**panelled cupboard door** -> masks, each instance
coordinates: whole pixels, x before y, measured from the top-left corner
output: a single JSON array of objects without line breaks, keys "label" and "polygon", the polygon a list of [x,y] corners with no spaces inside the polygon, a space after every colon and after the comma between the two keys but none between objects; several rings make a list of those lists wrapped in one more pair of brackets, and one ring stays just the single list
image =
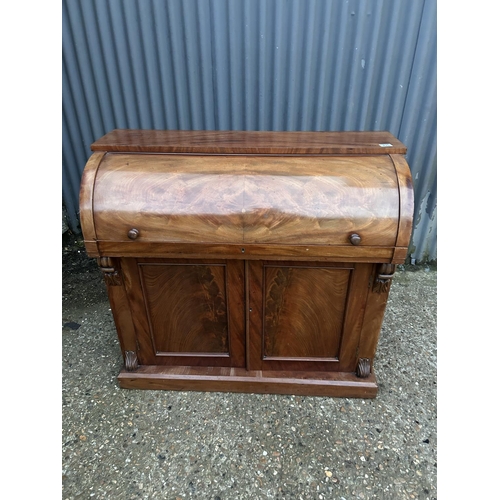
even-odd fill
[{"label": "panelled cupboard door", "polygon": [[353,372],[356,368],[358,347],[372,266],[368,264],[291,262],[279,261],[248,261],[246,265],[248,315],[247,326],[249,331],[248,340],[247,365],[250,370],[344,371]]},{"label": "panelled cupboard door", "polygon": [[244,276],[244,263],[240,261],[171,259],[138,259],[128,258],[121,261],[138,344],[138,363],[144,365],[172,365],[230,367],[245,367]]}]

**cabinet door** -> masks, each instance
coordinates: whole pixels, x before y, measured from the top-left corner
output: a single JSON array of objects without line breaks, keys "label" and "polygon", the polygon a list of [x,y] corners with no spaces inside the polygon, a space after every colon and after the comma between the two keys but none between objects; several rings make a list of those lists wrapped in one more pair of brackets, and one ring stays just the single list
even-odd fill
[{"label": "cabinet door", "polygon": [[137,338],[139,364],[150,365],[223,366],[240,367],[245,366],[244,343],[244,262],[219,260],[153,259],[123,259],[122,266],[126,279],[126,286]]},{"label": "cabinet door", "polygon": [[247,364],[251,370],[356,371],[357,351],[368,289],[371,265],[363,264],[280,262],[265,261],[261,262],[247,262],[247,278],[248,342],[249,346]]}]

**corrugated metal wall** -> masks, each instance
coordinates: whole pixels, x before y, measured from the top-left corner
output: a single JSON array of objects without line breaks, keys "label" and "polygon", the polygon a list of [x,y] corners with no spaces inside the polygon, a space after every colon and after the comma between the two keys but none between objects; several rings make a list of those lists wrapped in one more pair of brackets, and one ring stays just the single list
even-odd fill
[{"label": "corrugated metal wall", "polygon": [[114,128],[254,130],[389,130],[408,146],[408,158],[415,180],[416,210],[411,256],[418,261],[436,260],[436,0],[430,0],[363,0],[64,0],[63,8],[63,199],[67,208],[72,229],[78,231],[78,197],[81,174],[91,152],[89,147],[92,142]]}]

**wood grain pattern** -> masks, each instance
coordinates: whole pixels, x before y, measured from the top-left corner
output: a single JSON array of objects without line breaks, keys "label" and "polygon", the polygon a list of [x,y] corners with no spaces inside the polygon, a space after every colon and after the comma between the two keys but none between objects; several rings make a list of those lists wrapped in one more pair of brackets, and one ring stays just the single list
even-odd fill
[{"label": "wood grain pattern", "polygon": [[207,366],[245,366],[244,323],[244,267],[242,262],[206,261],[150,259],[146,261],[138,259],[122,259],[122,268],[126,276],[127,289],[137,338],[139,363],[143,365],[153,364]]},{"label": "wood grain pattern", "polygon": [[414,194],[412,176],[408,165],[405,159],[402,155],[390,155],[394,165],[398,180],[399,190],[399,201],[400,207],[398,232],[395,246],[407,248],[410,242],[412,230],[414,210]]},{"label": "wood grain pattern", "polygon": [[134,258],[121,258],[121,271],[128,301],[129,315],[135,338],[136,348],[131,350],[136,350],[138,358],[139,365],[144,365],[153,364],[156,357],[156,353],[154,349],[150,334],[150,327],[145,309],[144,297],[142,290],[139,270],[138,265],[138,260]]},{"label": "wood grain pattern", "polygon": [[141,264],[139,266],[152,337],[157,355],[167,355],[173,353],[225,353],[229,356],[228,322],[226,291],[225,265],[179,264]]},{"label": "wood grain pattern", "polygon": [[[395,247],[393,252],[393,256],[390,262],[394,264],[404,264],[406,260],[408,253],[408,247]],[[386,262],[383,260],[382,260],[377,261],[381,263]]]},{"label": "wood grain pattern", "polygon": [[[141,152],[223,154],[355,154],[386,154],[393,153],[406,154],[406,147],[397,139],[387,131],[318,132],[237,131],[214,131],[138,130],[118,129],[110,132],[92,144],[91,149],[97,151]],[[391,147],[384,147],[380,144],[391,144]]]},{"label": "wood grain pattern", "polygon": [[342,343],[341,362],[341,369],[345,371],[352,371],[357,364],[359,355],[358,351],[360,344],[360,338],[366,307],[369,290],[368,284],[373,270],[373,265],[356,263],[350,286],[348,301],[346,309],[344,338]]},{"label": "wood grain pattern", "polygon": [[122,284],[118,286],[106,282],[106,286],[114,322],[124,359],[125,359],[125,351],[137,351],[136,333],[126,289],[122,280]]},{"label": "wood grain pattern", "polygon": [[99,256],[126,365],[118,377],[121,388],[227,391],[353,397],[374,397],[378,391],[372,366],[384,314],[394,264],[404,262],[411,235],[414,203],[411,173],[404,157],[407,148],[388,132],[266,132],[114,130],[96,142],[83,174],[80,195],[81,219],[87,253]]},{"label": "wood grain pattern", "polygon": [[[376,291],[372,285],[367,297],[367,301],[360,338],[358,354],[360,358],[365,358],[374,359],[378,343],[391,284],[390,280],[387,287],[380,291]],[[375,283],[379,270],[379,266],[374,266],[371,282]]]},{"label": "wood grain pattern", "polygon": [[140,242],[130,242],[99,241],[97,245],[101,254],[117,257],[149,257],[182,258],[188,256],[194,259],[202,259],[212,256],[224,259],[255,260],[263,260],[271,258],[278,260],[287,260],[291,259],[307,261],[314,260],[323,261],[358,262],[392,262],[394,251],[393,247],[336,246],[308,245],[273,245],[269,244],[263,245],[248,244],[242,245],[223,244]]},{"label": "wood grain pattern", "polygon": [[361,236],[361,246],[394,246],[399,218],[399,203],[398,184],[392,161],[386,156],[360,157],[264,158],[250,157],[188,157],[184,156],[107,154],[98,170],[94,195],[94,218],[98,240],[130,243],[127,234],[133,227],[139,231],[139,236],[133,242],[192,243],[330,245],[351,246],[350,237],[354,232]]},{"label": "wood grain pattern", "polygon": [[140,366],[138,370],[132,373],[122,370],[117,378],[121,388],[130,389],[197,391],[235,392],[265,394],[279,394],[360,398],[374,398],[377,394],[378,388],[373,370],[365,379],[358,379],[354,373],[336,372],[305,372],[279,371],[251,371],[237,368],[191,367]]},{"label": "wood grain pattern", "polygon": [[104,152],[96,152],[91,155],[84,169],[82,177],[79,196],[80,218],[80,224],[85,239],[85,243],[87,252],[90,257],[97,257],[98,255],[96,242],[97,238],[95,228],[93,214],[93,198],[94,194],[95,180],[99,166],[105,154]]},{"label": "wood grain pattern", "polygon": [[[313,263],[252,261],[248,263],[249,312],[249,369],[254,370],[338,371],[355,372],[357,360],[356,354],[362,322],[371,268],[371,264]],[[290,269],[297,275],[284,286],[272,288],[275,282],[267,283],[267,278],[273,280],[279,268]],[[314,346],[317,339],[323,351]],[[275,310],[282,307],[277,320]],[[281,295],[288,296],[287,301],[279,299]],[[278,302],[278,307],[273,307],[272,301]],[[311,293],[310,300],[306,300],[307,293]]]},{"label": "wood grain pattern", "polygon": [[350,274],[350,270],[321,267],[286,267],[264,266],[264,324],[263,329],[264,359],[283,358],[301,360],[298,358],[338,358]]}]

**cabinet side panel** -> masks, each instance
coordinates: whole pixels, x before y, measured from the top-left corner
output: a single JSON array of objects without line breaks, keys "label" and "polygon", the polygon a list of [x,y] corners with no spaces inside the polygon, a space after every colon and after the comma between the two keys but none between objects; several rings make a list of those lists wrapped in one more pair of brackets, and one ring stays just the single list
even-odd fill
[{"label": "cabinet side panel", "polygon": [[346,310],[345,325],[345,329],[342,342],[340,360],[340,367],[342,371],[355,371],[359,356],[358,350],[360,343],[360,338],[366,307],[367,296],[369,292],[369,285],[372,268],[372,264],[356,264],[352,276],[348,294],[348,302]]},{"label": "cabinet side panel", "polygon": [[[390,280],[383,289],[378,289],[374,287],[368,293],[366,310],[361,335],[359,353],[359,358],[369,358],[372,362],[376,352],[387,303],[391,282]],[[376,280],[376,268],[374,265],[374,271],[373,280]]]},{"label": "cabinet side panel", "polygon": [[97,262],[103,273],[115,326],[120,344],[122,353],[124,357],[127,350],[136,353],[137,349],[137,339],[129,303],[125,286],[126,276],[121,269],[121,259],[98,258]]},{"label": "cabinet side panel", "polygon": [[137,343],[137,353],[139,364],[144,365],[152,364],[155,356],[153,346],[151,342],[147,317],[144,308],[144,301],[141,286],[137,260],[132,258],[121,259],[121,266],[124,279],[124,285],[126,290],[130,311],[130,315],[136,335]]}]

